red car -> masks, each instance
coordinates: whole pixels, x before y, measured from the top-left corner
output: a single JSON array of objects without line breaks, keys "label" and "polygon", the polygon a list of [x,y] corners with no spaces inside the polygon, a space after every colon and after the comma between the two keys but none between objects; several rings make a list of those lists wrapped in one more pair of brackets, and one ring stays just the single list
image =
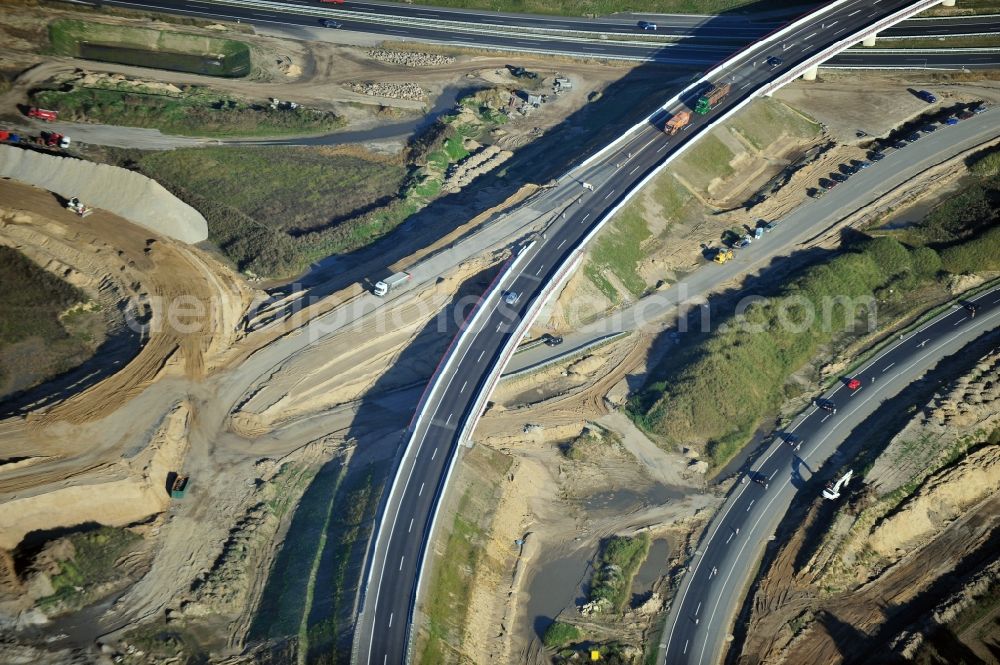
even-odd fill
[{"label": "red car", "polygon": [[851,378],[847,383],[848,388],[853,391],[859,389],[861,386],[861,381],[856,378]]}]

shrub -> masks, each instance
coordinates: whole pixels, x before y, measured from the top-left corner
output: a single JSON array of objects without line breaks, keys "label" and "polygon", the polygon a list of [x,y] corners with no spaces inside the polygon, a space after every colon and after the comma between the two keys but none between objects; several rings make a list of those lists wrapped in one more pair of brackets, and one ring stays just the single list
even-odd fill
[{"label": "shrub", "polygon": [[581,634],[579,629],[574,625],[555,620],[548,628],[545,632],[543,638],[543,644],[548,648],[553,649],[561,647],[580,638]]}]

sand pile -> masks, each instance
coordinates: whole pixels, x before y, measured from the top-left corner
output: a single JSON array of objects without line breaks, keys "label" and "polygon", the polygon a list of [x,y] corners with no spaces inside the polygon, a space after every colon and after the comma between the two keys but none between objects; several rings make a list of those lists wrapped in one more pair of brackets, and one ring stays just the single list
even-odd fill
[{"label": "sand pile", "polygon": [[7,146],[0,146],[0,177],[7,177],[48,189],[66,198],[78,197],[88,206],[102,208],[158,233],[189,243],[195,243],[208,239],[207,222],[194,208],[179,200],[158,183],[138,173],[104,164],[97,164],[73,158],[48,155]]}]

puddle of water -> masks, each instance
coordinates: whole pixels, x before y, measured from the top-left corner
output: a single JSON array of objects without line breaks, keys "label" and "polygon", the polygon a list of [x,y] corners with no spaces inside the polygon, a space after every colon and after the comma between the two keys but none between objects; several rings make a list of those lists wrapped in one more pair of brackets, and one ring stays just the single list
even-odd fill
[{"label": "puddle of water", "polygon": [[652,542],[650,548],[648,556],[633,578],[631,589],[634,598],[638,596],[641,603],[652,590],[653,584],[661,577],[666,574],[671,545],[668,539],[657,539]]},{"label": "puddle of water", "polygon": [[545,631],[561,611],[582,604],[587,598],[591,573],[591,563],[595,552],[588,548],[582,548],[569,556],[547,561],[538,566],[537,571],[531,580],[528,590],[530,597],[527,604],[526,618],[533,623],[530,625],[540,639]]},{"label": "puddle of water", "polygon": [[657,483],[648,488],[641,491],[630,489],[621,489],[595,493],[583,500],[583,506],[587,511],[624,513],[633,508],[643,505],[650,505],[661,504],[682,498],[685,493],[681,490]]},{"label": "puddle of water", "polygon": [[920,223],[937,205],[965,187],[969,182],[971,178],[963,177],[950,186],[932,196],[924,198],[889,215],[879,230],[885,230],[904,229]]},{"label": "puddle of water", "polygon": [[243,77],[250,73],[249,58],[228,59],[225,55],[207,55],[165,51],[157,51],[112,45],[84,42],[78,45],[80,57],[91,60],[148,67],[160,69],[223,77]]}]

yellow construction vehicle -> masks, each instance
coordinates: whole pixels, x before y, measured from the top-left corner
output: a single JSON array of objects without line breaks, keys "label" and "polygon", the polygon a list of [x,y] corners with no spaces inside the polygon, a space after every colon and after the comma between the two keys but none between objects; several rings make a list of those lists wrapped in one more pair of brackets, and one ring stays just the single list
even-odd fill
[{"label": "yellow construction vehicle", "polygon": [[733,259],[735,255],[733,250],[730,248],[720,248],[716,253],[713,259],[717,264],[723,264],[728,261]]}]

